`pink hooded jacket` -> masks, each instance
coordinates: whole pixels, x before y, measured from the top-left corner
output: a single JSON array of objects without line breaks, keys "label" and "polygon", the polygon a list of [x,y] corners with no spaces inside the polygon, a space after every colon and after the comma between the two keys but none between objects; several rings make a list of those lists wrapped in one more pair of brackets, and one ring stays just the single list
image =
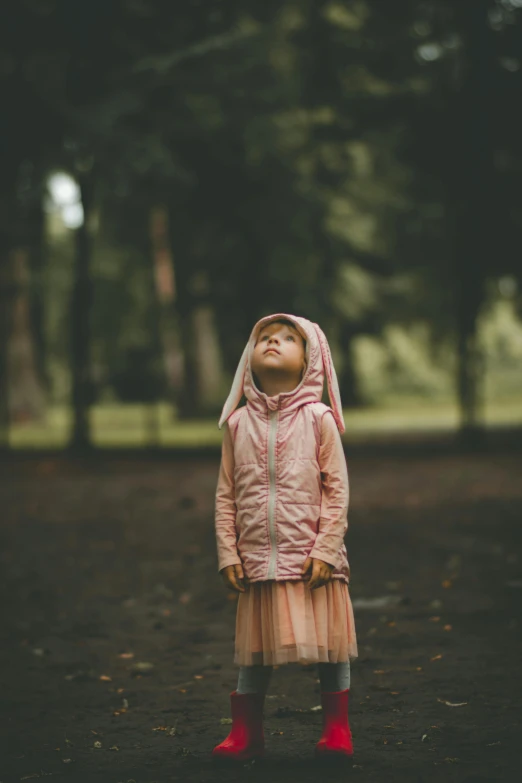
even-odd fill
[{"label": "pink hooded jacket", "polygon": [[[347,468],[340,435],[345,430],[337,379],[326,337],[318,325],[304,318],[286,314],[276,314],[263,318],[255,325],[241,358],[219,422],[220,429],[226,423],[216,496],[215,523],[219,571],[228,566],[241,563],[248,581],[303,579],[301,572],[307,557],[317,558],[335,566],[332,577],[349,583],[350,572],[344,538],[348,526],[347,517],[349,493]],[[300,383],[294,390],[269,397],[255,386],[250,364],[258,332],[269,322],[282,318],[292,321],[306,341],[307,368]],[[321,402],[325,373],[327,382],[331,408]],[[247,405],[236,410],[244,393]]]}]

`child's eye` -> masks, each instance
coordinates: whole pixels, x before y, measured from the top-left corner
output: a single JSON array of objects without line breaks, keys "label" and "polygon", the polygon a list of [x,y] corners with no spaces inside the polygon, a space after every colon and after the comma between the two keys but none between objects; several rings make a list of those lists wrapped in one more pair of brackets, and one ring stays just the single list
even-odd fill
[{"label": "child's eye", "polygon": [[294,341],[294,339],[293,335],[287,335],[287,338],[285,339],[289,339],[293,341]]}]

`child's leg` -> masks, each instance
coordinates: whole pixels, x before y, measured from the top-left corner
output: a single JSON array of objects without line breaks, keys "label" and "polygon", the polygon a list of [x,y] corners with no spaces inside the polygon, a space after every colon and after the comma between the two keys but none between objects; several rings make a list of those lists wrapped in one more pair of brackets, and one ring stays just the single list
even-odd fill
[{"label": "child's leg", "polygon": [[214,757],[232,759],[239,761],[247,760],[264,755],[263,709],[266,692],[272,671],[272,666],[254,665],[252,666],[240,666],[237,690],[230,693],[232,721],[232,725],[229,735],[211,751]]},{"label": "child's leg", "polygon": [[249,666],[240,666],[239,670],[237,690],[238,693],[261,693],[266,694],[273,670],[272,666],[258,664]]},{"label": "child's leg", "polygon": [[321,691],[326,692],[336,692],[343,691],[350,688],[350,661],[333,663],[322,662],[318,663],[318,670],[320,681]]},{"label": "child's leg", "polygon": [[315,756],[346,757],[351,758],[353,754],[353,742],[348,717],[348,704],[350,693],[350,661],[334,663],[320,662],[318,666],[321,688],[321,700],[323,723],[322,735],[315,748]]}]

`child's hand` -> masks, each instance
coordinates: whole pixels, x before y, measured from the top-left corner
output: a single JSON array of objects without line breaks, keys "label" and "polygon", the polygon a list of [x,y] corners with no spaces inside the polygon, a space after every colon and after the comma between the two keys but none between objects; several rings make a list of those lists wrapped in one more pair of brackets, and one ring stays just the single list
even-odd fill
[{"label": "child's hand", "polygon": [[245,592],[246,590],[244,583],[245,579],[242,564],[236,564],[224,568],[220,573],[221,573],[226,586],[237,592]]},{"label": "child's hand", "polygon": [[325,585],[331,581],[331,575],[335,567],[319,559],[308,557],[306,560],[301,573],[306,580],[310,571],[311,571],[311,576],[308,585],[311,590]]}]

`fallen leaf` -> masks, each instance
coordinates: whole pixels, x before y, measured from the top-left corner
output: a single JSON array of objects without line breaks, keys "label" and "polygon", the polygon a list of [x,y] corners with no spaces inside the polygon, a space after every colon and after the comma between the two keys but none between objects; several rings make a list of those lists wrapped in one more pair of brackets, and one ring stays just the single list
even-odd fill
[{"label": "fallen leaf", "polygon": [[226,724],[230,724],[232,723],[232,719],[230,718],[226,718],[226,717],[220,719],[220,723],[224,725]]},{"label": "fallen leaf", "polygon": [[102,748],[102,743],[99,741],[95,741],[94,743],[94,747],[97,748]]},{"label": "fallen leaf", "polygon": [[125,653],[120,653],[118,657],[122,658],[123,659],[131,659],[134,657],[134,653],[130,652],[123,652]]},{"label": "fallen leaf", "polygon": [[311,711],[318,711],[322,710],[322,705],[316,705],[318,706],[311,707],[310,710]]},{"label": "fallen leaf", "polygon": [[442,654],[438,654],[430,658],[430,661],[433,661],[442,659]]},{"label": "fallen leaf", "polygon": [[423,734],[422,737],[421,741],[424,742],[428,737],[428,735],[427,734]]},{"label": "fallen leaf", "polygon": [[452,585],[452,581],[449,579],[445,579],[447,580],[443,580],[441,584],[443,588],[450,588]]},{"label": "fallen leaf", "polygon": [[497,742],[487,743],[487,746],[494,746],[499,745],[502,743],[499,741],[495,741]]},{"label": "fallen leaf", "polygon": [[437,697],[437,701],[451,707],[457,707],[464,706],[468,704],[467,702],[458,703],[454,703],[438,698]]},{"label": "fallen leaf", "polygon": [[416,669],[418,671],[422,671],[422,667],[421,666],[417,666]]},{"label": "fallen leaf", "polygon": [[186,693],[187,691],[187,689],[181,688],[177,690],[179,691],[178,692],[182,693]]},{"label": "fallen leaf", "polygon": [[204,676],[202,675],[194,675],[194,679],[204,679]]},{"label": "fallen leaf", "polygon": [[125,697],[122,701],[122,705],[125,710],[128,709],[129,706],[128,701]]},{"label": "fallen leaf", "polygon": [[443,628],[444,631],[451,631],[452,629],[452,625],[450,624],[445,624]]},{"label": "fallen leaf", "polygon": [[114,751],[119,751],[119,747],[115,745],[114,745],[110,747],[109,750]]},{"label": "fallen leaf", "polygon": [[149,662],[143,661],[133,663],[131,669],[132,673],[147,674],[151,673],[154,668],[154,664]]},{"label": "fallen leaf", "polygon": [[71,763],[72,759],[68,758],[64,759],[62,759],[62,762],[66,764]]},{"label": "fallen leaf", "polygon": [[391,693],[390,691],[391,695],[398,695],[401,693],[397,691],[391,691]]},{"label": "fallen leaf", "polygon": [[441,616],[431,616],[429,619],[430,622],[439,622],[441,618],[439,617]]},{"label": "fallen leaf", "polygon": [[118,688],[116,692],[119,694],[123,692],[124,692],[124,688]]},{"label": "fallen leaf", "polygon": [[104,675],[102,675],[98,678],[102,681],[112,681],[112,679],[110,676]]},{"label": "fallen leaf", "polygon": [[121,715],[120,714],[120,712],[118,711],[113,711],[112,715],[113,714],[115,716]]}]

